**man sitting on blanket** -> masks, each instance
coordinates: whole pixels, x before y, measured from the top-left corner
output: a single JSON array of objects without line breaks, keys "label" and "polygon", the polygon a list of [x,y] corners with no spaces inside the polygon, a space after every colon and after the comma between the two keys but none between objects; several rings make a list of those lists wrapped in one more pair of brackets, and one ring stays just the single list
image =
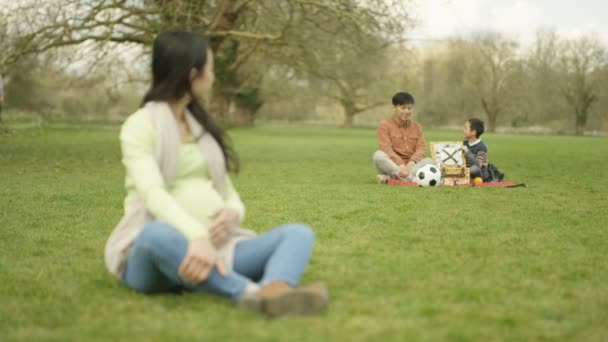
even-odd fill
[{"label": "man sitting on blanket", "polygon": [[397,179],[405,181],[412,180],[417,169],[424,165],[433,163],[432,158],[424,158],[425,150],[425,141],[423,135],[421,126],[416,122],[411,119],[414,107],[414,99],[412,95],[406,92],[399,92],[393,96],[392,101],[394,114],[392,118],[382,121],[377,130],[377,134],[380,150],[376,151],[372,158],[374,164],[378,172],[376,179],[379,184],[387,184],[389,179]]}]

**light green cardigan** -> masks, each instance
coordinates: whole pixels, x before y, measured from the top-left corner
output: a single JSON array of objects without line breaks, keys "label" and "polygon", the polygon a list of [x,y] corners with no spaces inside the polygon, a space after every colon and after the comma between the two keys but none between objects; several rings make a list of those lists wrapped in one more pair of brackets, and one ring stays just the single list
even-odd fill
[{"label": "light green cardigan", "polygon": [[[244,216],[245,208],[225,171],[223,155],[219,146],[210,134],[204,131],[190,113],[186,112],[186,118],[194,137],[201,137],[196,144],[181,144],[178,128],[168,104],[161,102],[150,102],[129,117],[122,126],[120,136],[123,163],[127,172],[125,184],[127,189],[127,195],[125,199],[125,214],[106,243],[105,254],[106,264],[110,272],[121,278],[125,267],[131,245],[147,221],[159,220],[167,223],[179,230],[189,240],[207,236],[207,226],[210,221],[209,216],[218,207],[229,207],[238,211],[241,222]],[[233,234],[232,238],[218,250],[228,269],[232,268],[234,246],[241,240],[254,236],[253,232],[239,228]]]}]

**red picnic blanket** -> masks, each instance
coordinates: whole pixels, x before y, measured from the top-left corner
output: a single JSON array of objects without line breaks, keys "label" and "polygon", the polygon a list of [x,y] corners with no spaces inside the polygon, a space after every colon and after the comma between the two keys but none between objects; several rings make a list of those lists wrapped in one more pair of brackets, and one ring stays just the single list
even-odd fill
[{"label": "red picnic blanket", "polygon": [[[464,186],[487,187],[528,187],[525,183],[516,184],[512,182],[506,182],[486,182],[475,185],[471,184],[463,184],[455,185],[459,187]],[[411,181],[404,181],[392,179],[388,181],[388,185],[412,186],[419,186],[415,182]]]}]

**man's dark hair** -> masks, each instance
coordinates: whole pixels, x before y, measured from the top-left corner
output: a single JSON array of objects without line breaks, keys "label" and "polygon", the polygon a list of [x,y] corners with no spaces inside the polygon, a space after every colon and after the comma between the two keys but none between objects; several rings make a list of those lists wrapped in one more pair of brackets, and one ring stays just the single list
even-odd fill
[{"label": "man's dark hair", "polygon": [[468,120],[468,121],[470,125],[470,129],[476,131],[476,137],[478,138],[484,133],[485,129],[484,122],[481,120],[477,118],[472,118]]},{"label": "man's dark hair", "polygon": [[414,98],[410,93],[406,92],[397,92],[392,98],[392,105],[397,106],[405,104],[414,104]]}]

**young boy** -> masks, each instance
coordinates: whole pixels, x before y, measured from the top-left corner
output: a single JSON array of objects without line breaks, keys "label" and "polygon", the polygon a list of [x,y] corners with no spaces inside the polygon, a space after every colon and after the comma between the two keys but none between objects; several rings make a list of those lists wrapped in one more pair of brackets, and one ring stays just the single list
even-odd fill
[{"label": "young boy", "polygon": [[485,129],[483,121],[477,118],[471,118],[464,123],[464,138],[462,150],[465,152],[466,165],[470,168],[470,178],[481,177],[481,168],[487,166],[487,155],[488,149],[480,137],[483,133]]}]

